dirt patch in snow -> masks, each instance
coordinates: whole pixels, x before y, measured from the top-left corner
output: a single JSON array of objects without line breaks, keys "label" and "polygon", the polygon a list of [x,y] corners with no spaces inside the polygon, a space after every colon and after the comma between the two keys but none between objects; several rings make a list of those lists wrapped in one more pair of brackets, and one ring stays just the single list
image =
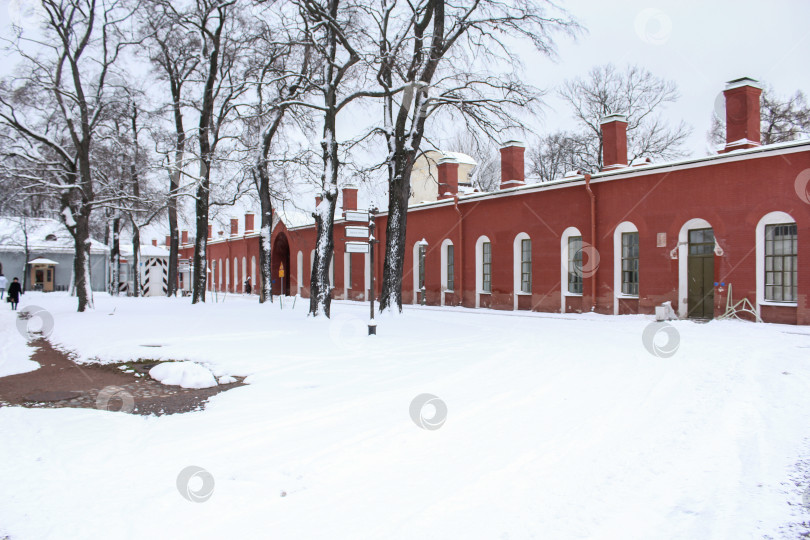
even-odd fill
[{"label": "dirt patch in snow", "polygon": [[114,392],[107,391],[107,395],[113,397],[104,400],[106,410],[120,410],[131,395],[132,414],[155,415],[189,412],[202,409],[210,397],[220,392],[244,385],[243,378],[236,378],[235,382],[202,389],[191,389],[164,385],[150,378],[147,371],[159,362],[146,360],[117,365],[88,365],[75,363],[68,354],[52,347],[46,339],[41,339],[30,343],[37,349],[31,358],[42,366],[34,371],[0,378],[0,406],[19,406],[35,408],[98,408],[99,395],[105,388],[114,387]]}]

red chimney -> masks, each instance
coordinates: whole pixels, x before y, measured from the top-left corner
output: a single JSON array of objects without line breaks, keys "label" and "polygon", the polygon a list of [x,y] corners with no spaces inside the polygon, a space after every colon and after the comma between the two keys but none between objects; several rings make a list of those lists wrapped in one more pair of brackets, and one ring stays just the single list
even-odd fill
[{"label": "red chimney", "polygon": [[207,227],[207,238],[210,239],[212,238],[213,230],[212,225],[210,222]]},{"label": "red chimney", "polygon": [[627,116],[620,114],[612,114],[602,118],[600,125],[602,134],[603,156],[603,161],[602,170],[607,170],[625,167],[628,165],[627,152]]},{"label": "red chimney", "polygon": [[438,173],[438,182],[439,186],[438,195],[438,200],[453,198],[458,192],[458,172],[459,164],[458,160],[452,157],[443,157],[437,161]]},{"label": "red chimney", "polygon": [[320,196],[316,196],[315,199],[316,205],[316,209],[318,205],[319,206],[322,200],[322,197]]},{"label": "red chimney", "polygon": [[167,247],[171,245],[171,237],[170,235],[166,235],[165,238],[165,246],[167,246]]},{"label": "red chimney", "polygon": [[183,230],[181,233],[181,244],[185,245],[188,244],[188,232],[187,230]]},{"label": "red chimney", "polygon": [[157,242],[158,242],[156,238],[153,238],[152,241],[152,246],[158,247],[157,246]]},{"label": "red chimney", "polygon": [[246,213],[244,218],[245,220],[245,232],[246,234],[251,233],[254,231],[254,214],[249,212],[250,213]]},{"label": "red chimney", "polygon": [[238,218],[234,217],[233,216],[230,220],[230,233],[231,237],[234,237],[238,235]]},{"label": "red chimney", "polygon": [[724,92],[726,115],[726,147],[720,152],[728,152],[733,150],[757,147],[761,144],[760,123],[760,97],[763,89],[755,79],[744,77],[727,82]]},{"label": "red chimney", "polygon": [[506,141],[502,146],[500,150],[501,154],[501,178],[500,189],[506,189],[523,185],[525,184],[525,169],[524,160],[525,144],[518,141]]},{"label": "red chimney", "polygon": [[358,187],[351,185],[347,185],[342,189],[343,197],[343,211],[352,211],[357,210],[357,201]]}]

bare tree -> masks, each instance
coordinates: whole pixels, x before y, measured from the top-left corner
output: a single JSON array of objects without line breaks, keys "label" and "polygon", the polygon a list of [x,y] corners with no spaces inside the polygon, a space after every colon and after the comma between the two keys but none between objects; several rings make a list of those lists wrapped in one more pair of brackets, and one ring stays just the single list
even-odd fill
[{"label": "bare tree", "polygon": [[530,149],[528,157],[530,170],[530,174],[537,176],[541,182],[545,182],[561,178],[569,171],[588,170],[592,166],[591,151],[587,136],[563,131],[559,131],[540,138],[538,144]]},{"label": "bare tree", "polygon": [[[424,0],[408,3],[395,0],[384,0],[378,9],[368,9],[374,21],[373,40],[378,45],[377,82],[384,95],[381,133],[386,142],[389,195],[384,268],[380,308],[401,308],[401,294],[411,170],[424,138],[427,119],[436,113],[445,112],[463,120],[468,131],[478,130],[494,138],[505,129],[523,126],[523,120],[536,104],[540,93],[524,83],[519,75],[520,61],[512,51],[511,40],[528,39],[541,53],[550,54],[554,52],[553,34],[558,31],[575,32],[577,25],[552,3],[540,1],[501,2],[494,0],[477,0],[464,4],[454,4],[439,0]],[[500,73],[492,73],[493,66],[504,67]]]},{"label": "bare tree", "polygon": [[660,115],[662,107],[679,99],[676,83],[656,76],[647,70],[637,66],[630,66],[620,72],[612,63],[593,68],[585,78],[576,78],[565,82],[559,92],[560,97],[569,105],[580,129],[576,133],[577,138],[588,145],[581,153],[584,169],[594,171],[602,169],[602,137],[599,120],[610,114],[623,114],[627,116],[628,157],[631,161],[639,157],[648,157],[654,159],[669,159],[682,156],[682,146],[692,130],[683,122],[671,127]]},{"label": "bare tree", "polygon": [[312,81],[311,45],[306,43],[306,36],[300,36],[292,23],[285,29],[286,23],[290,23],[281,12],[270,12],[270,16],[281,20],[277,28],[264,23],[258,33],[252,49],[253,58],[246,77],[255,89],[256,100],[250,108],[251,112],[247,119],[247,145],[253,154],[251,172],[260,204],[260,228],[259,261],[261,280],[259,291],[260,304],[272,299],[272,254],[271,237],[274,220],[274,201],[283,196],[286,189],[275,189],[270,169],[271,151],[276,143],[276,139],[291,109],[300,108],[301,100],[309,89]]},{"label": "bare tree", "polygon": [[226,126],[235,119],[238,99],[248,88],[242,72],[240,45],[249,39],[245,19],[240,15],[237,0],[199,0],[188,13],[177,13],[178,19],[186,28],[194,29],[199,35],[200,45],[198,71],[200,79],[201,97],[194,102],[198,109],[197,143],[199,171],[196,181],[195,208],[196,231],[195,235],[192,283],[192,304],[205,301],[207,278],[207,236],[211,195],[211,178],[213,167],[219,159],[217,155],[221,141],[229,135],[225,132]]},{"label": "bare tree", "polygon": [[120,1],[99,4],[94,0],[42,0],[44,20],[36,40],[19,33],[14,40],[6,40],[8,47],[20,60],[20,74],[4,82],[0,94],[0,124],[14,133],[12,153],[30,169],[39,166],[44,167],[44,174],[28,177],[34,190],[46,190],[59,200],[62,220],[74,239],[74,287],[78,300],[78,311],[82,312],[93,305],[90,277],[89,251],[90,217],[96,201],[96,176],[94,172],[93,146],[104,110],[107,104],[112,70],[128,42],[121,34],[122,22],[127,20],[137,5],[124,6]]},{"label": "bare tree", "polygon": [[195,74],[199,63],[200,38],[198,33],[182,23],[182,17],[171,8],[171,4],[163,0],[153,0],[148,10],[144,10],[142,17],[142,33],[151,46],[146,51],[160,81],[168,86],[170,98],[168,106],[172,120],[173,132],[166,158],[166,169],[169,177],[168,218],[170,234],[168,280],[167,296],[173,296],[177,293],[179,240],[178,219],[178,200],[181,194],[181,181],[184,168],[188,136],[185,125],[185,91]]},{"label": "bare tree", "polygon": [[334,250],[333,225],[338,194],[339,150],[336,127],[339,112],[356,99],[367,96],[368,92],[353,92],[347,81],[353,80],[352,68],[360,62],[362,51],[357,45],[362,13],[358,5],[349,3],[341,4],[341,0],[298,0],[296,4],[299,10],[307,44],[320,59],[321,71],[312,83],[312,90],[318,97],[318,101],[308,101],[307,106],[320,112],[322,125],[321,153],[322,169],[320,184],[322,200],[314,212],[317,235],[310,285],[310,314],[314,316],[323,315],[330,317],[331,287],[329,277],[329,269]]},{"label": "bare tree", "polygon": [[[792,96],[782,99],[770,86],[763,90],[761,98],[761,143],[765,145],[790,141],[805,137],[810,136],[810,110],[803,92],[797,90]],[[708,138],[713,145],[720,146],[726,142],[726,133],[725,118],[720,118],[716,111],[713,115]]]}]

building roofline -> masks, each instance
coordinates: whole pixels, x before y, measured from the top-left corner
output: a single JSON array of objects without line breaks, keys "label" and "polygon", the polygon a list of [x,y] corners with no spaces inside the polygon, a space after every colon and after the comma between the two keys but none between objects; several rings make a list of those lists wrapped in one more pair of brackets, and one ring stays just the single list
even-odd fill
[{"label": "building roofline", "polygon": [[[598,172],[591,175],[592,182],[602,182],[635,177],[671,170],[684,170],[706,165],[729,163],[746,159],[769,157],[806,151],[810,151],[810,138],[801,140],[779,143],[754,148],[735,150],[727,153],[660,163],[653,163],[635,166],[628,166],[613,170]],[[562,188],[584,183],[584,174],[545,182],[532,183],[491,192],[479,192],[459,195],[459,204],[526,193]],[[408,206],[408,212],[453,205],[454,198],[435,201],[428,201]],[[314,223],[287,228],[289,230],[299,230],[315,227]],[[386,216],[388,211],[379,211],[377,216]],[[335,224],[346,220],[335,219]]]}]

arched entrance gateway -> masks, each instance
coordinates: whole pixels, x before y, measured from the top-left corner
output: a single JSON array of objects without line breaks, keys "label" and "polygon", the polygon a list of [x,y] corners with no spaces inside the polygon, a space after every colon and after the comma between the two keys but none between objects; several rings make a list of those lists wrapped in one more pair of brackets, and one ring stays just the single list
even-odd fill
[{"label": "arched entrance gateway", "polygon": [[273,243],[271,256],[272,260],[272,294],[290,296],[290,251],[288,239],[285,233],[280,232],[276,237]]}]

